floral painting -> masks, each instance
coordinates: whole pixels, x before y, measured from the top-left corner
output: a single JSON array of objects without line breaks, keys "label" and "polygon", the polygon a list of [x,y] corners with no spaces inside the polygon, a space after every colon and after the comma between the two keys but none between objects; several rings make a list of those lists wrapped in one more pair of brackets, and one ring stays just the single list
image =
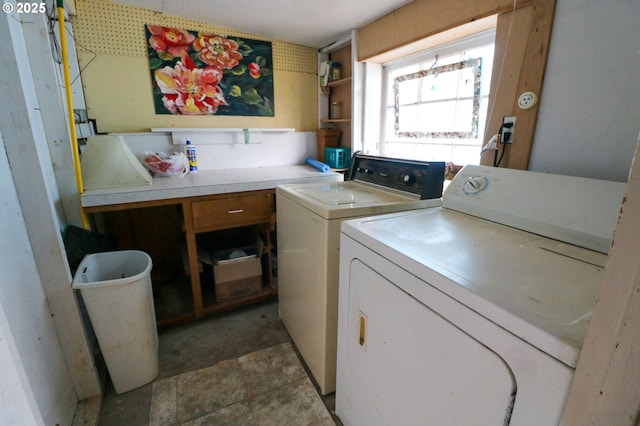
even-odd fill
[{"label": "floral painting", "polygon": [[218,35],[159,26],[147,25],[146,30],[149,63],[153,88],[153,97],[156,114],[197,115],[270,116],[274,116],[272,57],[272,47],[270,42],[233,37],[225,37]]}]

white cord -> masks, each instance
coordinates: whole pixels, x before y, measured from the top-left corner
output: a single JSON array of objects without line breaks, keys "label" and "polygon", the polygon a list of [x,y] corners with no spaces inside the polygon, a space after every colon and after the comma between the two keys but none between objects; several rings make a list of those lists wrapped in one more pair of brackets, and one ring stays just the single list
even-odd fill
[{"label": "white cord", "polygon": [[492,137],[486,145],[481,149],[480,156],[482,156],[486,151],[499,149],[497,147],[497,140],[498,136],[497,134],[492,136]]}]

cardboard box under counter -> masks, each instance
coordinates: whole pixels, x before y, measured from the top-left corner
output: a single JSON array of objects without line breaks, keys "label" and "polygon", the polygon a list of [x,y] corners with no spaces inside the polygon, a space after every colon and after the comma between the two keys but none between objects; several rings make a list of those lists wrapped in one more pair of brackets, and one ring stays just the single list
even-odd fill
[{"label": "cardboard box under counter", "polygon": [[263,248],[263,243],[260,237],[256,235],[256,244],[212,252],[211,257],[213,265],[213,277],[215,293],[217,302],[222,302],[238,298],[259,294],[262,290],[262,273],[261,256]]},{"label": "cardboard box under counter", "polygon": [[249,258],[234,259],[232,262],[214,265],[213,269],[216,300],[220,302],[261,293],[262,287],[262,274],[261,259],[254,256]]}]

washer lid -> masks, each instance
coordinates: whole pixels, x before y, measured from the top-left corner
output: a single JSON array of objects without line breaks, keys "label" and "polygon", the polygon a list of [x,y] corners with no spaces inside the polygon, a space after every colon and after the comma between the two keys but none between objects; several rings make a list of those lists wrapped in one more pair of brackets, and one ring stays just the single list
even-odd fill
[{"label": "washer lid", "polygon": [[336,219],[401,211],[441,206],[441,198],[420,200],[418,198],[393,192],[391,189],[382,189],[354,181],[317,184],[303,184],[281,185],[276,188],[276,194],[285,196],[300,205],[326,219]]},{"label": "washer lid", "polygon": [[366,186],[341,182],[341,183],[316,186],[301,187],[294,190],[320,203],[328,205],[346,205],[379,202],[397,202],[398,200],[407,201],[408,197],[399,195],[386,191],[375,190]]}]

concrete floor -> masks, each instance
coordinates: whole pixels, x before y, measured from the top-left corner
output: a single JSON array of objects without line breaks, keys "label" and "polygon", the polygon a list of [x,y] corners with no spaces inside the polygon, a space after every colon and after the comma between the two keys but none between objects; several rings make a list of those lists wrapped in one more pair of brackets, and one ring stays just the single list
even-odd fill
[{"label": "concrete floor", "polygon": [[[277,300],[247,307],[194,322],[164,329],[159,331],[159,375],[151,384],[117,396],[110,381],[107,385],[98,426],[197,424],[293,424],[300,425],[341,424],[334,414],[335,394],[321,397],[315,384],[278,317]],[[211,383],[210,389],[221,389],[221,382],[230,387],[221,392],[206,392],[196,387],[196,383]],[[167,400],[163,393],[168,388],[177,389],[177,398]],[[245,387],[241,389],[228,378],[240,374]],[[233,399],[216,399],[215,395],[227,397],[235,392],[245,392]],[[202,401],[201,395],[209,395]]]}]

